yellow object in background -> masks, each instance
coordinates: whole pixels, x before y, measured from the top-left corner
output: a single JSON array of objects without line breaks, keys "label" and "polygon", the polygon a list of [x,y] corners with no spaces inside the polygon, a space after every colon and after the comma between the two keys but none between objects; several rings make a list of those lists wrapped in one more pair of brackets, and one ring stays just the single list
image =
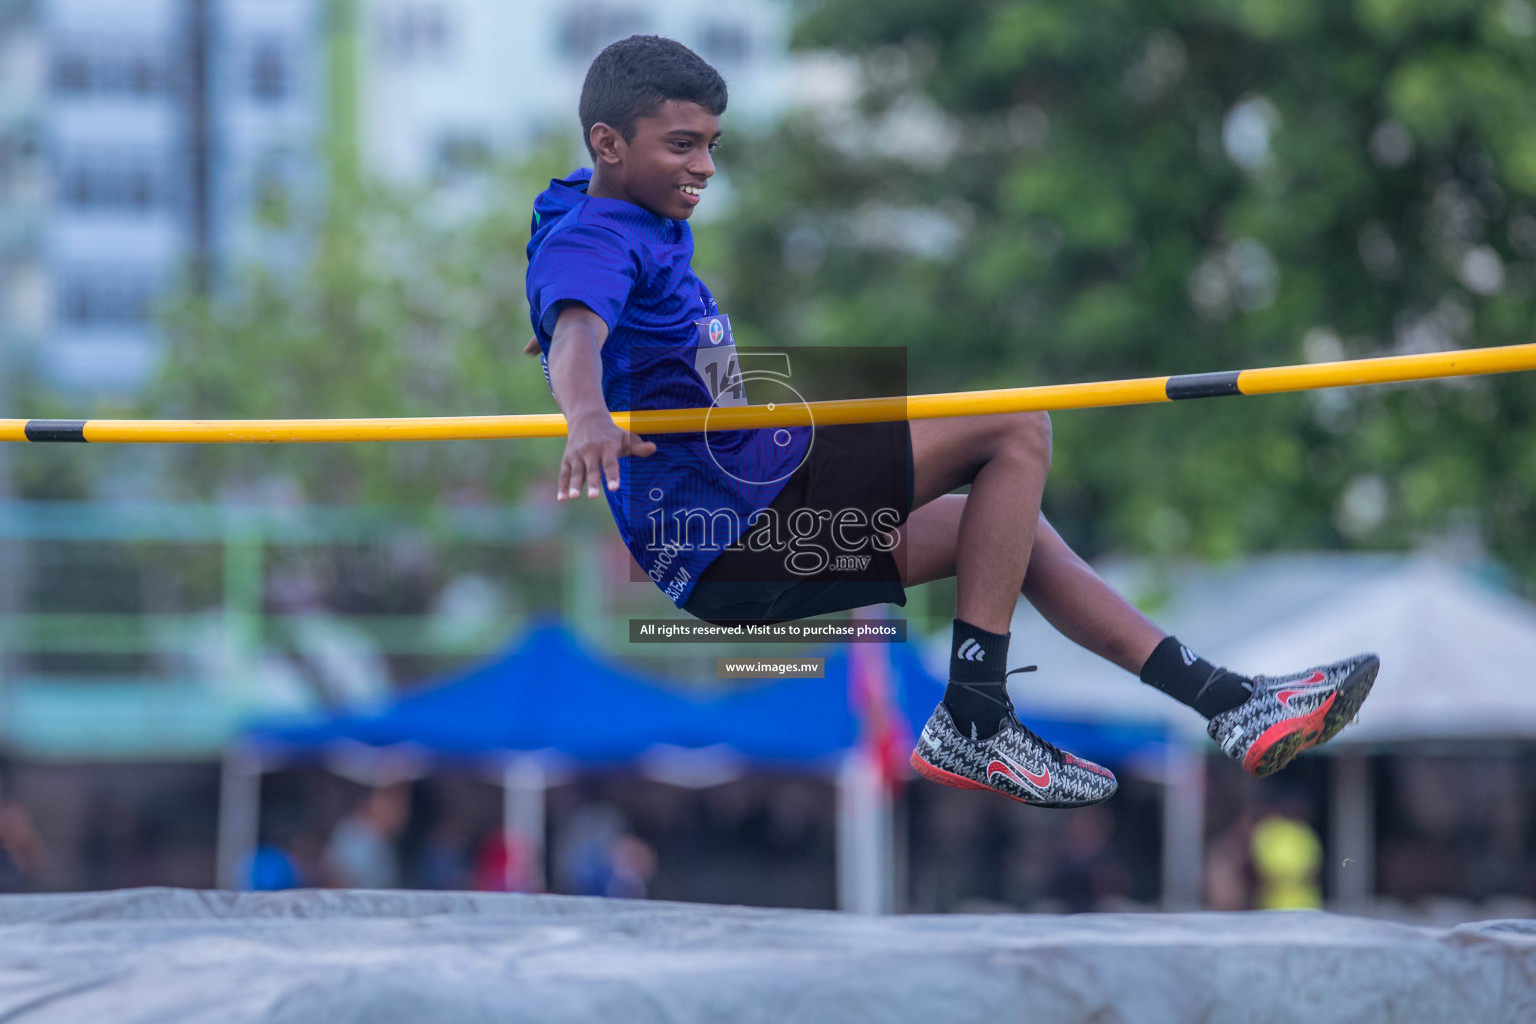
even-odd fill
[{"label": "yellow object in background", "polygon": [[1254,828],[1250,850],[1258,881],[1258,908],[1263,909],[1296,909],[1321,908],[1323,900],[1318,876],[1322,860],[1322,845],[1315,831],[1303,822],[1277,814],[1262,819]]}]

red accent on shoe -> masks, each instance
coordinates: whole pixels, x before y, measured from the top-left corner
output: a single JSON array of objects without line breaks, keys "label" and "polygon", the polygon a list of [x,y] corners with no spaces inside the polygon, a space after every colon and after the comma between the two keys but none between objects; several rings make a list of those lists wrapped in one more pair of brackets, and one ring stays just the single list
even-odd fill
[{"label": "red accent on shoe", "polygon": [[1289,709],[1291,697],[1315,692],[1320,688],[1318,684],[1326,683],[1326,675],[1320,670],[1313,673],[1311,677],[1296,684],[1291,688],[1284,689],[1275,694],[1277,700]]},{"label": "red accent on shoe", "polygon": [[1250,747],[1242,762],[1244,769],[1254,773],[1264,756],[1276,742],[1302,730],[1312,730],[1313,735],[1296,749],[1298,753],[1315,745],[1328,711],[1337,699],[1338,694],[1334,693],[1319,707],[1306,715],[1277,722],[1264,732]]},{"label": "red accent on shoe", "polygon": [[1063,757],[1067,763],[1078,766],[1111,779],[1115,779],[1113,773],[1099,765],[1091,762],[1085,761],[1067,752],[1063,752]]},{"label": "red accent on shoe", "polygon": [[1039,806],[1038,802],[1029,800],[936,767],[925,760],[914,750],[909,760],[910,764],[917,773],[930,781],[943,785],[965,789],[976,789],[995,793],[1024,804],[1032,806]]},{"label": "red accent on shoe", "polygon": [[1022,786],[1023,781],[1019,777],[1020,772],[1028,782],[1036,788],[1042,791],[1047,790],[1051,783],[1051,776],[1048,769],[1042,773],[1033,773],[1016,762],[1012,763],[1005,759],[995,759],[988,764],[987,771],[988,777],[997,772],[1004,775]]},{"label": "red accent on shoe", "polygon": [[[1000,774],[1022,787],[1023,783],[1011,768],[1000,760],[992,760],[987,767],[987,775],[989,779],[994,774]],[[1050,784],[1048,773],[1044,782],[1041,786]]]},{"label": "red accent on shoe", "polygon": [[959,788],[995,791],[989,786],[939,768],[925,761],[915,749],[909,759],[910,766],[920,775],[938,784]]}]

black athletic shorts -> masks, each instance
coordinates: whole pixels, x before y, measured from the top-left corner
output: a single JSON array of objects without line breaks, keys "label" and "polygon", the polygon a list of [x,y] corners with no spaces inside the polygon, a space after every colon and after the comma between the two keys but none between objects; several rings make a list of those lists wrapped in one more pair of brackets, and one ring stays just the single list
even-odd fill
[{"label": "black athletic shorts", "polygon": [[782,622],[883,603],[906,604],[901,571],[883,536],[909,516],[914,494],[914,467],[909,423],[901,422],[816,427],[810,452],[778,496],[734,548],[725,550],[701,575],[683,610],[711,623]]}]

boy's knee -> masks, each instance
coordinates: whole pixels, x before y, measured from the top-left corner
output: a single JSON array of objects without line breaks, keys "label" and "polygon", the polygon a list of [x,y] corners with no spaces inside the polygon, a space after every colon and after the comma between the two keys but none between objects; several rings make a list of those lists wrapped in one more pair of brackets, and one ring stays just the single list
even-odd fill
[{"label": "boy's knee", "polygon": [[1026,456],[1048,463],[1051,457],[1052,445],[1051,423],[1049,414],[1043,411],[1006,414],[1006,428],[1009,447]]}]

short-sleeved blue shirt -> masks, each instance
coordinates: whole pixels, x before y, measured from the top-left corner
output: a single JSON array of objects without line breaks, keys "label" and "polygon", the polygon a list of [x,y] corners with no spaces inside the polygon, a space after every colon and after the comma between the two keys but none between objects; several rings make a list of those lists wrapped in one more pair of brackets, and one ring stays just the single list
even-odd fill
[{"label": "short-sleeved blue shirt", "polygon": [[[604,396],[610,411],[709,407],[714,397],[696,367],[700,333],[695,321],[720,315],[714,298],[692,270],[693,240],[688,223],[662,218],[633,203],[586,195],[592,172],[582,168],[563,180],[556,180],[535,200],[526,284],[532,326],[542,348],[546,375],[551,338],[563,303],[580,302],[605,320],[610,333],[601,351]],[[620,489],[605,492],[622,537],[643,570],[681,608],[701,573],[774,499],[809,450],[808,428],[655,435],[655,455],[621,459]]]}]

